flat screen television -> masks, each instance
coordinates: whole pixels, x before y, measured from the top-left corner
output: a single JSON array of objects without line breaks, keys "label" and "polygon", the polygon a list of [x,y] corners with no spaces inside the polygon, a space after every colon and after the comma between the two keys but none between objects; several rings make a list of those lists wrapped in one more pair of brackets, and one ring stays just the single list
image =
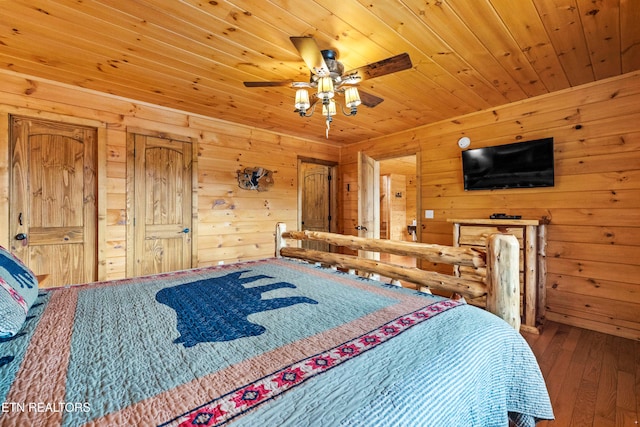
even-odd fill
[{"label": "flat screen television", "polygon": [[508,144],[504,145],[467,150],[462,152],[462,160],[464,183],[464,190],[475,190],[519,188],[550,187],[554,186],[554,156],[553,137],[535,140]]}]

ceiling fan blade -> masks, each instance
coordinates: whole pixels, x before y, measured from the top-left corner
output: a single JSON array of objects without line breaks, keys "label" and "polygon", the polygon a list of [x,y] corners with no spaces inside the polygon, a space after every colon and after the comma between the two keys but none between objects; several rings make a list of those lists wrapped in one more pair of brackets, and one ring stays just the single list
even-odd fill
[{"label": "ceiling fan blade", "polygon": [[362,105],[372,108],[384,101],[384,99],[358,89],[358,93],[359,93]]},{"label": "ceiling fan blade", "polygon": [[262,82],[264,81],[256,82],[243,82],[245,87],[272,87],[287,86],[291,86],[293,82],[293,80],[287,80],[283,81],[270,81]]},{"label": "ceiling fan blade", "polygon": [[321,52],[315,40],[311,37],[290,37],[291,41],[299,52],[301,57],[313,74],[320,76],[329,76],[329,71]]},{"label": "ceiling fan blade", "polygon": [[371,64],[370,64],[351,70],[344,74],[343,78],[346,80],[355,78],[360,81],[377,77],[412,68],[412,63],[408,53],[403,53]]}]

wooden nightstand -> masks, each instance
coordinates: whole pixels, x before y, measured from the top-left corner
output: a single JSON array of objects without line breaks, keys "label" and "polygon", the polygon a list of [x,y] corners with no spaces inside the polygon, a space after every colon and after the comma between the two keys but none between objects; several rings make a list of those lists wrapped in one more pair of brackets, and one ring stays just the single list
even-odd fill
[{"label": "wooden nightstand", "polygon": [[[544,319],[546,296],[546,263],[545,259],[546,239],[546,226],[549,221],[545,218],[540,220],[524,219],[448,219],[448,222],[453,223],[453,240],[454,246],[467,246],[483,248],[489,235],[496,233],[514,234],[520,243],[520,261],[522,329],[528,332],[540,333]],[[462,277],[481,277],[484,272],[469,267],[465,268],[456,266],[455,275]],[[474,305],[484,306],[486,302],[482,300],[470,301]]]}]

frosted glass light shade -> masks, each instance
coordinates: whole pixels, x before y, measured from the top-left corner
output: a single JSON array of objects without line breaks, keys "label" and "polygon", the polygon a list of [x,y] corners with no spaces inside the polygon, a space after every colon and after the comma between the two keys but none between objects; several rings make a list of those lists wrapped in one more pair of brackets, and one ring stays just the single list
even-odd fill
[{"label": "frosted glass light shade", "polygon": [[354,108],[361,104],[361,100],[358,91],[356,87],[350,87],[345,90],[345,105],[349,108]]},{"label": "frosted glass light shade", "polygon": [[309,95],[307,90],[305,89],[299,89],[296,91],[295,102],[295,108],[298,110],[305,110],[309,108],[310,106]]},{"label": "frosted glass light shade", "polygon": [[329,99],[334,97],[334,91],[333,80],[329,77],[323,77],[318,80],[318,85],[317,87],[318,91],[317,96],[321,99]]},{"label": "frosted glass light shade", "polygon": [[336,105],[334,100],[330,100],[328,104],[323,104],[322,114],[325,116],[329,115],[333,117],[336,113]]}]

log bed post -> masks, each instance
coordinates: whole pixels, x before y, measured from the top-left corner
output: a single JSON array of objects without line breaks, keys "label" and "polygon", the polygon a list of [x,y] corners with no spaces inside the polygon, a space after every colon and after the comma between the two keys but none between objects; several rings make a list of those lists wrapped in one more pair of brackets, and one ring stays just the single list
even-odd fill
[{"label": "log bed post", "polygon": [[285,239],[283,235],[286,231],[286,224],[279,221],[276,225],[275,246],[275,258],[282,258],[281,251],[282,247],[286,247],[286,243]]},{"label": "log bed post", "polygon": [[520,308],[519,252],[519,244],[516,236],[505,234],[493,234],[487,238],[487,302],[486,306],[487,310],[503,319],[518,331],[521,323]]}]

